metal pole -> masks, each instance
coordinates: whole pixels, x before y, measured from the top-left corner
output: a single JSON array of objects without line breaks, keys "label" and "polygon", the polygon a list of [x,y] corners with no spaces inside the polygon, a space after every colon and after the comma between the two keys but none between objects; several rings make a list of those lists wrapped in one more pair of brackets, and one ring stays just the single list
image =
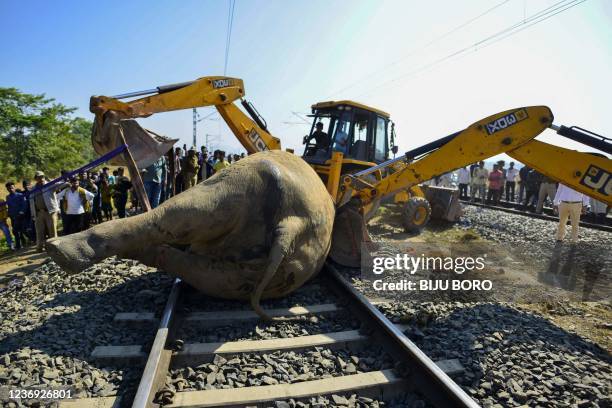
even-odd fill
[{"label": "metal pole", "polygon": [[197,112],[196,108],[193,108],[193,147],[197,149]]}]

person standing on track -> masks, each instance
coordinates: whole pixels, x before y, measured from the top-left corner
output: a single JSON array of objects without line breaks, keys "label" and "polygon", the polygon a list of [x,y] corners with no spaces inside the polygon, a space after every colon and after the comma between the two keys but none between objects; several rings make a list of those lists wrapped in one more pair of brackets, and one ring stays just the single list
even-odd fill
[{"label": "person standing on track", "polygon": [[519,192],[518,203],[523,203],[524,193],[525,195],[526,190],[527,178],[530,170],[531,170],[529,166],[524,165],[519,171],[519,181],[520,185],[519,188]]},{"label": "person standing on track", "polygon": [[485,203],[486,193],[485,195],[486,188],[486,184],[489,175],[487,170],[484,166],[484,161],[480,161],[477,168],[473,171],[471,194],[471,200],[473,203],[477,192],[479,194],[479,198],[481,199],[483,204]]},{"label": "person standing on track", "polygon": [[538,213],[542,213],[543,209],[544,202],[547,197],[551,200],[555,197],[556,193],[557,186],[555,181],[548,177],[544,176],[540,185],[538,200],[536,211]]},{"label": "person standing on track", "polygon": [[492,172],[488,175],[489,187],[487,197],[487,202],[493,201],[493,205],[498,205],[500,199],[503,186],[503,181],[504,179],[502,171],[499,168],[499,164],[495,164]]},{"label": "person standing on track", "polygon": [[470,172],[465,165],[464,167],[460,168],[458,174],[458,183],[460,199],[467,200],[468,198],[468,184],[470,184]]},{"label": "person standing on track", "polygon": [[565,228],[569,217],[572,225],[571,242],[576,243],[578,239],[579,222],[581,214],[585,214],[590,201],[589,197],[562,184],[559,184],[554,197],[553,202],[555,212],[559,214],[559,225],[557,231],[556,238],[557,242],[563,241],[565,234]]},{"label": "person standing on track", "polygon": [[514,166],[515,162],[510,162],[509,167],[506,171],[505,194],[505,198],[507,202],[514,202],[515,198],[515,192],[516,180],[518,176],[519,172]]}]

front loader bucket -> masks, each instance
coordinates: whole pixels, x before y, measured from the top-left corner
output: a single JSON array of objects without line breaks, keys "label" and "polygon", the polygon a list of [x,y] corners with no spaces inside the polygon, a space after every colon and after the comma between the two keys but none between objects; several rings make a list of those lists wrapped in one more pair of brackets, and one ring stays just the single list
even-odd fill
[{"label": "front loader bucket", "polygon": [[349,204],[341,207],[337,210],[334,225],[332,239],[332,244],[329,256],[333,261],[344,266],[351,267],[360,267],[361,263],[361,253],[362,243],[371,241],[363,215],[349,203]]},{"label": "front loader bucket", "polygon": [[459,199],[459,191],[455,188],[449,188],[437,186],[429,186],[425,185],[420,187],[422,187],[424,191],[426,199],[429,201],[431,208],[431,218],[445,220],[452,222],[458,221],[463,212]]},{"label": "front loader bucket", "polygon": [[[170,139],[143,128],[134,119],[122,119],[114,112],[107,112],[104,122],[101,127],[96,120],[92,136],[92,143],[95,151],[100,155],[105,154],[124,144],[121,138],[120,129],[138,168],[142,169],[147,167],[169,151],[179,139]],[[127,165],[121,154],[108,162],[113,165]]]}]

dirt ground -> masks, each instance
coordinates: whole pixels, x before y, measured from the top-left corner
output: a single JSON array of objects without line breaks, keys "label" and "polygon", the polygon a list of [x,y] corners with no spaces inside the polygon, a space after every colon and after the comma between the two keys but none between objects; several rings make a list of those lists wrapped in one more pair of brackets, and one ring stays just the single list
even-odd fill
[{"label": "dirt ground", "polygon": [[9,283],[11,281],[27,275],[33,271],[39,266],[48,260],[46,253],[37,253],[34,245],[25,249],[20,250],[16,252],[7,252],[0,254],[0,288],[6,287]]},{"label": "dirt ground", "polygon": [[[608,302],[583,302],[575,300],[575,295],[557,287],[549,286],[540,282],[534,274],[535,266],[529,263],[526,258],[519,258],[498,272],[504,276],[495,283],[501,282],[503,289],[497,293],[521,293],[513,302],[517,307],[540,314],[559,327],[569,332],[574,333],[599,345],[612,353],[612,306]],[[382,206],[377,216],[370,221],[369,229],[372,240],[383,240],[387,242],[413,242],[421,244],[433,243],[440,244],[462,243],[468,241],[478,241],[491,242],[484,239],[474,230],[462,228],[456,224],[432,222],[420,235],[406,233],[401,226],[401,218],[395,205]],[[503,302],[508,298],[496,299]],[[545,300],[532,301],[536,298]]]}]

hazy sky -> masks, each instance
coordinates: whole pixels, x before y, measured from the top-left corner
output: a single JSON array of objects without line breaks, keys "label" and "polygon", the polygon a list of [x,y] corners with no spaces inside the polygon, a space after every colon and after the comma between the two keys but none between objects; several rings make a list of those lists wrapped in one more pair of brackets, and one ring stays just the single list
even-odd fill
[{"label": "hazy sky", "polygon": [[[236,0],[227,75],[244,79],[247,96],[268,121],[271,132],[282,139],[283,146],[302,150],[301,139],[310,126],[282,123],[300,121],[291,112],[308,113],[313,102],[334,99],[351,99],[388,111],[395,122],[401,150],[410,149],[458,130],[490,114],[517,106],[546,104],[552,108],[557,124],[578,125],[611,137],[612,0],[589,0],[499,41],[500,37],[477,44],[509,27],[525,28],[523,21],[552,6],[572,5],[571,0],[365,1],[264,1]],[[90,95],[112,95],[223,73],[229,0],[209,1],[0,1],[0,52],[0,86],[12,86],[31,93],[44,93],[65,104],[79,108],[78,115],[91,118],[88,105]],[[159,114],[141,121],[145,127],[192,144],[192,110]],[[242,150],[222,121],[200,121],[198,144],[203,143],[205,133],[211,135],[213,147],[223,147],[233,152]],[[578,147],[549,131],[539,139],[565,146]],[[198,109],[203,117],[213,108]],[[494,10],[474,20],[478,16],[496,6]],[[456,56],[443,59],[461,50]]]}]

